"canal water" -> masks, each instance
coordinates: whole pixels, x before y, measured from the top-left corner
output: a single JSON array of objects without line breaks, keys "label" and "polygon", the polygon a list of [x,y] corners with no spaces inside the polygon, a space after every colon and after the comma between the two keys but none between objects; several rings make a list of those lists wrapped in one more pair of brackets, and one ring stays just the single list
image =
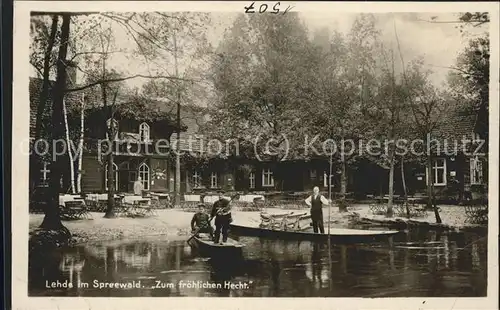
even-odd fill
[{"label": "canal water", "polygon": [[[235,237],[246,245],[241,260],[230,257],[216,261],[201,257],[184,242],[155,240],[125,241],[78,246],[59,250],[30,259],[29,280],[29,296],[86,296],[91,297],[176,296],[315,297],[476,297],[487,296],[487,236],[473,233],[456,233],[416,230],[395,236],[391,247],[388,242],[367,245],[332,245],[330,252],[327,245],[308,242],[269,240],[250,237]],[[106,283],[118,283],[122,288],[108,287]]]}]

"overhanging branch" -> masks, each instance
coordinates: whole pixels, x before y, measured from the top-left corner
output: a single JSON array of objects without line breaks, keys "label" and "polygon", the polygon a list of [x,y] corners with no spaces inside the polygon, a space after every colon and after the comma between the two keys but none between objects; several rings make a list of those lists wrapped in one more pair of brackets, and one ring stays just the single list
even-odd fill
[{"label": "overhanging branch", "polygon": [[172,76],[167,76],[159,75],[155,76],[149,75],[137,74],[131,76],[119,78],[107,79],[101,79],[97,81],[83,86],[72,88],[66,90],[67,93],[72,92],[80,91],[98,85],[107,83],[118,82],[132,79],[136,78],[159,79],[177,80],[191,82],[195,80],[189,79],[179,78]]}]

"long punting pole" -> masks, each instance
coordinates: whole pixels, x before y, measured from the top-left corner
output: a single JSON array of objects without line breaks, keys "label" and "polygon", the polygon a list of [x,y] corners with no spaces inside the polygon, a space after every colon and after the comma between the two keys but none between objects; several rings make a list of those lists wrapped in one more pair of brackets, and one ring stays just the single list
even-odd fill
[{"label": "long punting pole", "polygon": [[328,256],[330,274],[329,277],[330,290],[332,287],[332,259],[331,246],[330,229],[331,215],[332,193],[332,176],[333,156],[333,152],[331,152],[330,156],[328,181],[327,183],[329,187],[328,189],[329,191],[329,198],[330,202],[328,205],[328,224],[327,231],[328,237],[327,235],[328,241]]}]

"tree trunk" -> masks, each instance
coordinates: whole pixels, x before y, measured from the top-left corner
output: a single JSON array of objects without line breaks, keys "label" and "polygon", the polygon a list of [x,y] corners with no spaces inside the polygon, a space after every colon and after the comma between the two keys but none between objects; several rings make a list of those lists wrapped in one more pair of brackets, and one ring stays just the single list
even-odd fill
[{"label": "tree trunk", "polygon": [[390,169],[389,174],[389,178],[388,191],[389,189],[388,198],[388,203],[387,208],[386,217],[393,217],[393,207],[394,187],[394,152],[391,150],[389,153]]},{"label": "tree trunk", "polygon": [[342,155],[341,166],[342,171],[341,172],[341,184],[340,195],[339,212],[346,212],[347,210],[347,206],[345,201],[346,197],[347,187],[347,177],[346,173],[347,169],[345,160],[344,155]]},{"label": "tree trunk", "polygon": [[35,136],[35,140],[40,139],[41,137],[41,128],[44,120],[43,116],[49,93],[50,81],[50,60],[54,44],[57,31],[58,21],[58,15],[54,15],[52,19],[51,32],[48,40],[47,49],[45,53],[44,59],[43,76],[43,82],[36,113]]},{"label": "tree trunk", "polygon": [[341,185],[340,192],[341,196],[345,197],[347,190],[347,178],[346,173],[347,167],[346,169],[346,164],[345,160],[342,160],[341,165]]},{"label": "tree trunk", "polygon": [[[59,16],[55,14],[52,18],[52,22],[50,35],[48,39],[47,48],[45,52],[43,68],[43,76],[42,89],[40,93],[39,101],[37,106],[35,126],[35,131],[34,133],[36,141],[42,137],[42,126],[45,120],[43,116],[44,116],[44,112],[47,102],[49,93],[50,83],[50,60],[54,46],[54,44],[58,26],[58,22]],[[42,160],[38,154],[34,153],[34,159],[35,159],[32,163],[31,171],[38,171],[42,168],[41,164]],[[33,192],[34,191],[30,191],[30,199]]]},{"label": "tree trunk", "polygon": [[404,193],[404,201],[406,209],[407,217],[408,218],[410,218],[410,211],[408,201],[408,196],[406,184],[404,168],[404,156],[401,156],[401,174],[402,182]]},{"label": "tree trunk", "polygon": [[401,173],[402,183],[404,194],[405,201],[408,197],[408,196],[406,184],[404,168],[404,156],[401,156]]},{"label": "tree trunk", "polygon": [[[180,205],[181,183],[180,153],[180,113],[181,105],[180,101],[181,99],[179,86],[178,84],[176,88],[177,102],[177,143],[176,162],[175,185],[175,205],[178,206]],[[173,35],[174,45],[174,56],[175,76],[178,77],[177,47],[176,34],[174,31]],[[178,83],[178,81],[175,82]]]},{"label": "tree trunk", "polygon": [[66,145],[68,153],[69,163],[70,175],[71,193],[75,195],[75,175],[74,162],[70,138],[69,131],[69,129],[67,117],[67,112],[66,103],[64,99],[63,100],[63,107],[64,123],[65,127]]},{"label": "tree trunk", "polygon": [[427,194],[428,198],[427,203],[427,208],[429,211],[432,207],[433,188],[432,183],[433,185],[433,175],[432,164],[432,160],[431,155],[427,156],[426,166],[427,172]]},{"label": "tree trunk", "polygon": [[[57,64],[57,78],[53,89],[52,122],[52,141],[61,140],[64,138],[63,112],[63,103],[66,86],[66,59],[68,46],[70,26],[71,15],[67,13],[62,15],[61,38],[61,44],[59,48]],[[64,167],[60,155],[55,157],[57,150],[53,146],[51,152],[53,159],[50,164],[49,185],[50,196],[48,201],[44,219],[40,227],[47,230],[63,230],[70,236],[69,230],[61,223],[59,207],[59,202],[60,182],[62,175],[62,167]]]},{"label": "tree trunk", "polygon": [[107,163],[107,179],[108,177],[107,185],[107,189],[108,199],[107,208],[106,212],[104,216],[106,218],[113,218],[115,217],[114,210],[114,196],[115,192],[114,179],[114,169],[113,165],[114,161],[113,150],[113,145],[114,139],[112,139],[111,147],[112,147],[111,151],[109,153]]},{"label": "tree trunk", "polygon": [[77,187],[77,191],[78,193],[82,193],[82,173],[83,155],[83,151],[84,129],[84,115],[85,109],[84,94],[82,94],[81,108],[80,125],[80,134],[78,148],[79,153],[78,156],[78,168]]},{"label": "tree trunk", "polygon": [[429,156],[427,156],[427,192],[428,196],[427,207],[428,210],[433,209],[435,216],[436,219],[436,223],[442,223],[438,209],[435,201],[434,194],[434,188],[432,174],[433,176],[432,163],[432,158],[429,154]]}]

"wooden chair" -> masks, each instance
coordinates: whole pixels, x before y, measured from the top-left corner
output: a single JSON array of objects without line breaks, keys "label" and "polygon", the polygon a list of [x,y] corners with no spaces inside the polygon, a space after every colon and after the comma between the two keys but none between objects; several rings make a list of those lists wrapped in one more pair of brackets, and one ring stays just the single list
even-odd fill
[{"label": "wooden chair", "polygon": [[379,197],[375,197],[375,199],[369,206],[370,211],[375,215],[381,215],[386,213],[386,208],[385,204],[381,198]]},{"label": "wooden chair", "polygon": [[465,210],[466,220],[466,222],[473,224],[484,224],[488,222],[488,207],[487,205],[479,204],[470,204],[464,206]]},{"label": "wooden chair", "polygon": [[61,205],[60,208],[60,214],[62,219],[69,220],[86,219],[90,219],[92,218],[83,200],[72,200],[68,201],[65,201],[65,206]]}]

